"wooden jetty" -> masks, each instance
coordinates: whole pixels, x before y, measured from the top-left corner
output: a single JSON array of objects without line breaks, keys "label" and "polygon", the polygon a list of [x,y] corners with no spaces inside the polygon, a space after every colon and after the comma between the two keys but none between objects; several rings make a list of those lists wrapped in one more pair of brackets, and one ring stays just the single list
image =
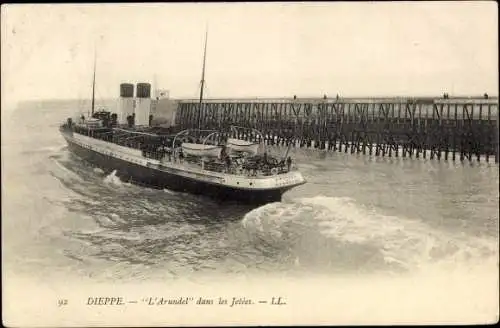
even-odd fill
[{"label": "wooden jetty", "polygon": [[[236,99],[207,99],[200,105],[198,100],[178,100],[175,116],[175,125],[179,128],[194,128],[200,125],[208,129],[223,129],[233,125],[257,129],[263,131],[265,143],[269,145],[286,145],[291,143],[295,146],[350,153],[359,153],[379,156],[421,158],[457,161],[498,161],[498,124],[499,120],[498,99],[485,96],[481,98],[377,98],[356,99],[338,98]],[[240,136],[239,138],[259,138],[256,136]]]}]

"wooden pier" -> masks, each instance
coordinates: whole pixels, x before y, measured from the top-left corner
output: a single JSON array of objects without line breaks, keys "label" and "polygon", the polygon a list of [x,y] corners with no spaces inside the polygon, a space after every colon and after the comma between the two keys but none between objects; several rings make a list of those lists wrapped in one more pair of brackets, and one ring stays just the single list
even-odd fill
[{"label": "wooden pier", "polygon": [[[423,158],[457,161],[494,161],[498,164],[498,125],[499,119],[498,98],[394,98],[360,99],[215,99],[205,100],[201,105],[195,100],[179,100],[175,116],[175,125],[180,128],[228,129],[232,125],[255,128],[263,132],[266,145],[286,145],[290,142],[295,146],[350,153],[359,153],[377,156]],[[250,136],[236,136],[242,138],[250,138]]]}]

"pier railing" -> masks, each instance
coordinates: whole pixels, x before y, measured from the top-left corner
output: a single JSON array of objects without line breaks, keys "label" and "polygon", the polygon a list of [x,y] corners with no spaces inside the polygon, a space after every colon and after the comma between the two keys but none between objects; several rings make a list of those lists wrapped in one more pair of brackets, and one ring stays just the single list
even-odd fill
[{"label": "pier railing", "polygon": [[495,160],[498,164],[498,98],[470,98],[448,99],[418,98],[374,98],[366,99],[215,99],[204,101],[201,106],[196,100],[183,100],[179,102],[176,117],[176,125],[180,128],[195,128],[200,125],[208,129],[222,129],[235,125],[257,129],[263,132],[266,145],[284,145],[291,142],[295,146],[383,156],[421,157],[433,159],[458,160]]}]

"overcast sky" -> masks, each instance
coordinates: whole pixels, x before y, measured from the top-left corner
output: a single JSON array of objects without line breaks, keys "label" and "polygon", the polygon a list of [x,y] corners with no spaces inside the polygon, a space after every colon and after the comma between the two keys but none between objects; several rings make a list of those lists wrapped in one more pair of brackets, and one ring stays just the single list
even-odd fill
[{"label": "overcast sky", "polygon": [[82,98],[90,96],[94,46],[97,50],[97,89],[99,97],[117,97],[119,82],[155,82],[158,87],[169,89],[172,97],[192,97],[198,94],[201,71],[205,26],[209,27],[206,79],[208,97],[231,97],[316,96],[340,94],[346,96],[437,95],[447,90],[450,94],[497,94],[498,85],[497,6],[494,2],[394,3],[311,3],[199,4],[181,3],[177,4],[97,5],[2,5],[2,102],[44,98]]}]

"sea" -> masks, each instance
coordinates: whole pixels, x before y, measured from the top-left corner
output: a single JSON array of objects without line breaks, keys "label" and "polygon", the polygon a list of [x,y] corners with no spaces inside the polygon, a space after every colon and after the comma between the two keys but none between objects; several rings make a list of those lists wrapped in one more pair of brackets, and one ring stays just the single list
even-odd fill
[{"label": "sea", "polygon": [[106,284],[131,284],[190,281],[205,284],[233,279],[279,279],[283,281],[325,281],[318,288],[335,292],[329,281],[343,281],[343,295],[363,285],[372,296],[379,286],[383,286],[376,298],[383,303],[381,294],[390,297],[392,289],[404,287],[409,294],[429,290],[428,296],[421,296],[422,303],[436,304],[430,291],[445,285],[440,306],[461,298],[465,304],[451,309],[458,319],[466,312],[479,321],[498,320],[499,224],[499,164],[480,162],[458,162],[402,158],[385,158],[308,149],[292,149],[291,157],[308,182],[286,193],[281,201],[254,208],[244,205],[219,203],[206,197],[167,190],[155,190],[120,181],[115,172],[108,174],[71,154],[58,130],[59,124],[74,113],[79,103],[55,102],[32,102],[2,111],[2,267],[4,286],[20,277],[38,284],[56,284],[61,281],[96,282]]}]

